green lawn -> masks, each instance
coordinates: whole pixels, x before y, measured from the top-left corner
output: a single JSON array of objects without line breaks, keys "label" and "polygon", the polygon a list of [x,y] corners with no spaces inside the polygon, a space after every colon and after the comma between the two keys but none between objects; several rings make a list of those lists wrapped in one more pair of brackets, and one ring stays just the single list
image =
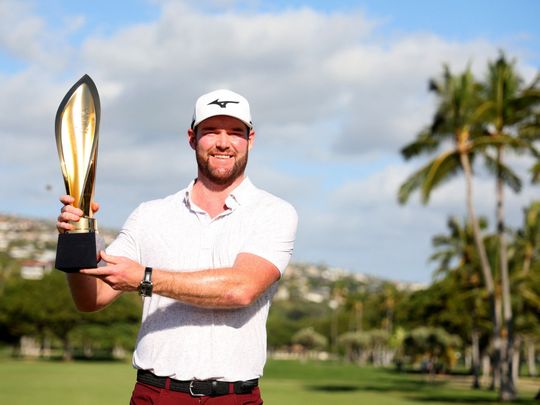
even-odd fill
[{"label": "green lawn", "polygon": [[[462,377],[438,377],[433,381],[420,374],[399,373],[389,370],[359,367],[332,363],[281,361],[269,361],[261,384],[265,404],[293,405],[300,404],[316,405],[321,404],[349,405],[368,404],[384,405],[403,404],[496,404],[496,394],[482,390],[473,391],[468,388],[470,379]],[[96,404],[104,405],[128,403],[133,384],[135,373],[129,364],[104,362],[71,362],[19,361],[0,358],[0,404],[66,404],[73,405]],[[515,403],[524,404],[539,404],[532,400],[540,381],[527,380],[520,387],[520,399]]]}]

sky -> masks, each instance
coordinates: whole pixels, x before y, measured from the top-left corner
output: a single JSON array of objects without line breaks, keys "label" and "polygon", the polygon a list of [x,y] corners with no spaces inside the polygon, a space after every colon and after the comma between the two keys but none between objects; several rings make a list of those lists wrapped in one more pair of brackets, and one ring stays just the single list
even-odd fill
[{"label": "sky", "polygon": [[[537,74],[540,63],[540,2],[529,0],[352,1],[160,0],[108,1],[38,0],[0,0],[0,213],[55,220],[59,210],[58,196],[65,193],[54,136],[54,115],[65,93],[84,73],[92,76],[101,98],[101,120],[95,198],[102,206],[97,216],[99,227],[120,228],[131,211],[141,202],[170,195],[185,187],[196,175],[196,165],[186,135],[197,96],[220,87],[243,93],[250,102],[257,136],[246,173],[256,185],[294,204],[300,217],[293,261],[326,265],[394,280],[429,283],[436,265],[427,261],[432,252],[431,237],[445,232],[448,216],[465,217],[464,180],[459,176],[435,191],[426,207],[415,197],[402,207],[396,197],[399,186],[424,160],[405,162],[398,153],[432,118],[436,101],[428,91],[428,79],[441,75],[443,63],[457,73],[469,65],[478,79],[484,77],[488,60],[494,60],[501,50],[516,61],[517,70],[527,83]],[[531,160],[509,156],[512,166],[524,176],[525,186],[520,194],[507,193],[507,218],[510,226],[519,226],[523,207],[538,195],[538,188],[527,184],[526,172]],[[475,179],[475,202],[477,210],[488,219],[493,230],[494,182],[478,166]]]}]

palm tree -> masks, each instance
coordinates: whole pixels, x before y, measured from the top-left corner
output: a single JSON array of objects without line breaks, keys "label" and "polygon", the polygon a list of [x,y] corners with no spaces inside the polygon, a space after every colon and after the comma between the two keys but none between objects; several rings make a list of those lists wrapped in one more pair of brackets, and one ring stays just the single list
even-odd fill
[{"label": "palm tree", "polygon": [[[540,318],[538,310],[540,305],[540,201],[534,201],[524,211],[524,217],[522,226],[516,233],[512,244],[510,266],[515,269],[512,279],[512,289],[519,292],[514,298],[514,304],[517,308],[516,329],[521,336],[525,345],[529,375],[536,376],[536,363],[535,346],[538,342],[540,327]],[[540,391],[536,398],[540,398]]]},{"label": "palm tree", "polygon": [[536,183],[540,182],[540,161],[538,161],[532,168],[531,170],[532,174],[532,180],[535,184]]},{"label": "palm tree", "polygon": [[498,309],[500,305],[495,289],[495,282],[486,251],[473,201],[473,190],[471,161],[477,153],[484,151],[486,147],[502,140],[491,138],[480,131],[479,112],[481,87],[474,79],[469,67],[461,74],[454,76],[446,65],[441,80],[431,80],[429,88],[435,93],[438,99],[437,109],[431,126],[420,133],[416,140],[400,150],[406,160],[426,152],[433,153],[447,140],[451,140],[451,147],[441,152],[434,158],[410,176],[400,187],[398,196],[400,203],[405,203],[415,189],[420,189],[422,202],[427,203],[432,191],[446,180],[456,175],[460,170],[464,173],[466,185],[466,200],[469,222],[473,229],[474,241],[479,256],[484,282],[491,305],[493,324],[493,342],[494,348],[493,363],[493,371],[497,381],[500,368],[500,342],[501,318]]},{"label": "palm tree", "polygon": [[529,274],[533,260],[537,260],[540,259],[540,201],[535,201],[528,207],[524,209],[524,221],[523,226],[517,233],[515,238],[516,252],[516,256],[521,260],[521,274],[525,276]]},{"label": "palm tree", "polygon": [[[496,210],[497,230],[499,245],[499,260],[501,280],[503,312],[506,341],[502,351],[501,400],[511,400],[516,398],[516,392],[512,374],[513,344],[513,317],[510,292],[510,282],[508,266],[508,253],[504,209],[504,185],[508,185],[517,193],[521,188],[521,182],[515,173],[503,164],[505,149],[521,150],[531,145],[530,138],[526,137],[515,131],[521,123],[526,122],[531,115],[533,107],[539,99],[535,86],[536,80],[526,89],[522,91],[522,81],[515,71],[515,62],[508,62],[505,55],[501,54],[497,60],[488,64],[488,75],[483,91],[483,101],[479,108],[479,115],[485,125],[486,132],[499,141],[495,143],[496,157],[492,158],[489,154],[485,154],[486,162],[495,174],[496,182]],[[517,136],[512,136],[512,132],[516,132]]]},{"label": "palm tree", "polygon": [[536,77],[524,92],[526,102],[532,104],[531,112],[530,110],[529,113],[519,125],[518,128],[519,137],[526,142],[532,155],[536,158],[536,163],[531,167],[532,182],[536,183],[540,182],[540,150],[539,152],[533,143],[540,141],[540,108],[538,108],[540,95],[540,73],[538,73]]},{"label": "palm tree", "polygon": [[[480,272],[478,258],[475,248],[472,227],[465,221],[463,226],[456,217],[450,217],[447,224],[450,233],[435,235],[432,239],[432,244],[436,251],[430,258],[430,261],[435,261],[439,263],[438,267],[435,272],[435,277],[444,277],[456,294],[457,300],[467,308],[466,312],[472,315],[464,331],[466,335],[464,337],[470,338],[471,345],[472,363],[471,369],[473,377],[472,388],[480,388],[480,340],[482,327],[482,305],[481,301],[482,295],[479,291]],[[479,224],[483,230],[487,227],[487,222],[481,219]]]}]

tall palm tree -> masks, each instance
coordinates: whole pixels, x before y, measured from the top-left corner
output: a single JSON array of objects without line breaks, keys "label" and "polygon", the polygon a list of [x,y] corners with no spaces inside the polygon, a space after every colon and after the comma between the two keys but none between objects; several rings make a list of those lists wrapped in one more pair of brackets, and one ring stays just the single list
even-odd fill
[{"label": "tall palm tree", "polygon": [[535,184],[536,183],[540,182],[540,160],[534,164],[531,170],[532,174],[532,180]]},{"label": "tall palm tree", "polygon": [[[536,356],[535,346],[538,342],[540,327],[540,314],[538,310],[540,305],[540,201],[535,201],[525,208],[522,227],[516,233],[510,251],[510,267],[515,269],[511,282],[513,290],[520,292],[512,299],[517,308],[515,321],[517,333],[521,334],[526,350],[528,368],[530,376],[536,376]],[[540,393],[537,398],[540,398]]]},{"label": "tall palm tree", "polygon": [[[530,152],[536,159],[536,161],[531,168],[532,180],[533,183],[540,183],[540,153],[535,146],[535,142],[540,141],[540,108],[536,107],[532,113],[519,125],[519,133],[521,138],[525,140],[530,147]],[[538,90],[540,79],[540,72],[533,83],[527,91],[538,98]]]},{"label": "tall palm tree", "polygon": [[496,180],[496,210],[497,232],[499,244],[499,260],[501,280],[502,300],[505,334],[505,343],[502,349],[501,400],[515,400],[516,392],[512,371],[513,347],[513,321],[508,264],[508,249],[507,245],[504,206],[504,185],[508,185],[517,193],[521,188],[521,181],[514,172],[503,165],[505,150],[509,148],[519,151],[531,146],[530,137],[520,136],[519,127],[520,123],[527,122],[535,105],[539,99],[536,89],[536,80],[527,89],[523,89],[522,80],[515,71],[515,62],[509,62],[502,53],[497,60],[488,64],[488,73],[483,92],[483,101],[479,108],[479,117],[485,125],[486,132],[501,141],[495,143],[496,157],[492,158],[489,154],[485,154],[486,161],[494,173]]},{"label": "tall palm tree", "polygon": [[515,256],[520,259],[521,265],[521,274],[525,276],[529,274],[533,260],[540,260],[540,201],[536,201],[531,203],[528,207],[524,209],[524,219],[522,228],[518,230],[515,239],[515,248],[516,252]]},{"label": "tall palm tree", "polygon": [[502,320],[499,312],[500,302],[496,293],[493,273],[486,251],[473,201],[472,165],[471,161],[477,153],[484,151],[487,146],[504,140],[487,136],[480,130],[479,109],[481,102],[480,86],[475,80],[469,67],[460,75],[453,75],[445,65],[441,80],[431,80],[429,88],[437,97],[437,109],[432,124],[418,135],[415,141],[403,148],[401,152],[406,160],[424,153],[432,153],[436,151],[449,140],[451,146],[437,155],[408,178],[400,187],[398,197],[400,203],[405,203],[415,190],[420,189],[422,202],[427,203],[432,191],[446,180],[454,176],[461,170],[464,174],[466,186],[466,202],[469,221],[473,229],[474,240],[479,257],[484,282],[491,306],[493,325],[493,344],[494,348],[493,363],[494,377],[498,380],[500,369],[500,333]]},{"label": "tall palm tree", "polygon": [[[471,316],[466,329],[467,339],[471,341],[473,388],[480,388],[480,340],[483,323],[481,314],[483,307],[481,302],[482,294],[479,290],[481,273],[474,243],[472,227],[466,221],[463,226],[457,218],[451,217],[447,223],[449,233],[435,235],[432,239],[432,244],[436,252],[430,257],[430,261],[435,261],[439,263],[435,273],[436,277],[442,277],[451,282],[457,298]],[[486,221],[480,219],[481,230],[488,226]]]}]

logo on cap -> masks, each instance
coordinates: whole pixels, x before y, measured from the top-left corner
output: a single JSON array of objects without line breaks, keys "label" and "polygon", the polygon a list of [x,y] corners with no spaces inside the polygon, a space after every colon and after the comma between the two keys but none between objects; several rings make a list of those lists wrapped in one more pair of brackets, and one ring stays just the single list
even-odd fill
[{"label": "logo on cap", "polygon": [[208,105],[213,105],[213,104],[217,105],[221,108],[226,108],[227,106],[227,104],[232,103],[238,104],[240,102],[236,101],[219,101],[219,98],[207,104]]}]

